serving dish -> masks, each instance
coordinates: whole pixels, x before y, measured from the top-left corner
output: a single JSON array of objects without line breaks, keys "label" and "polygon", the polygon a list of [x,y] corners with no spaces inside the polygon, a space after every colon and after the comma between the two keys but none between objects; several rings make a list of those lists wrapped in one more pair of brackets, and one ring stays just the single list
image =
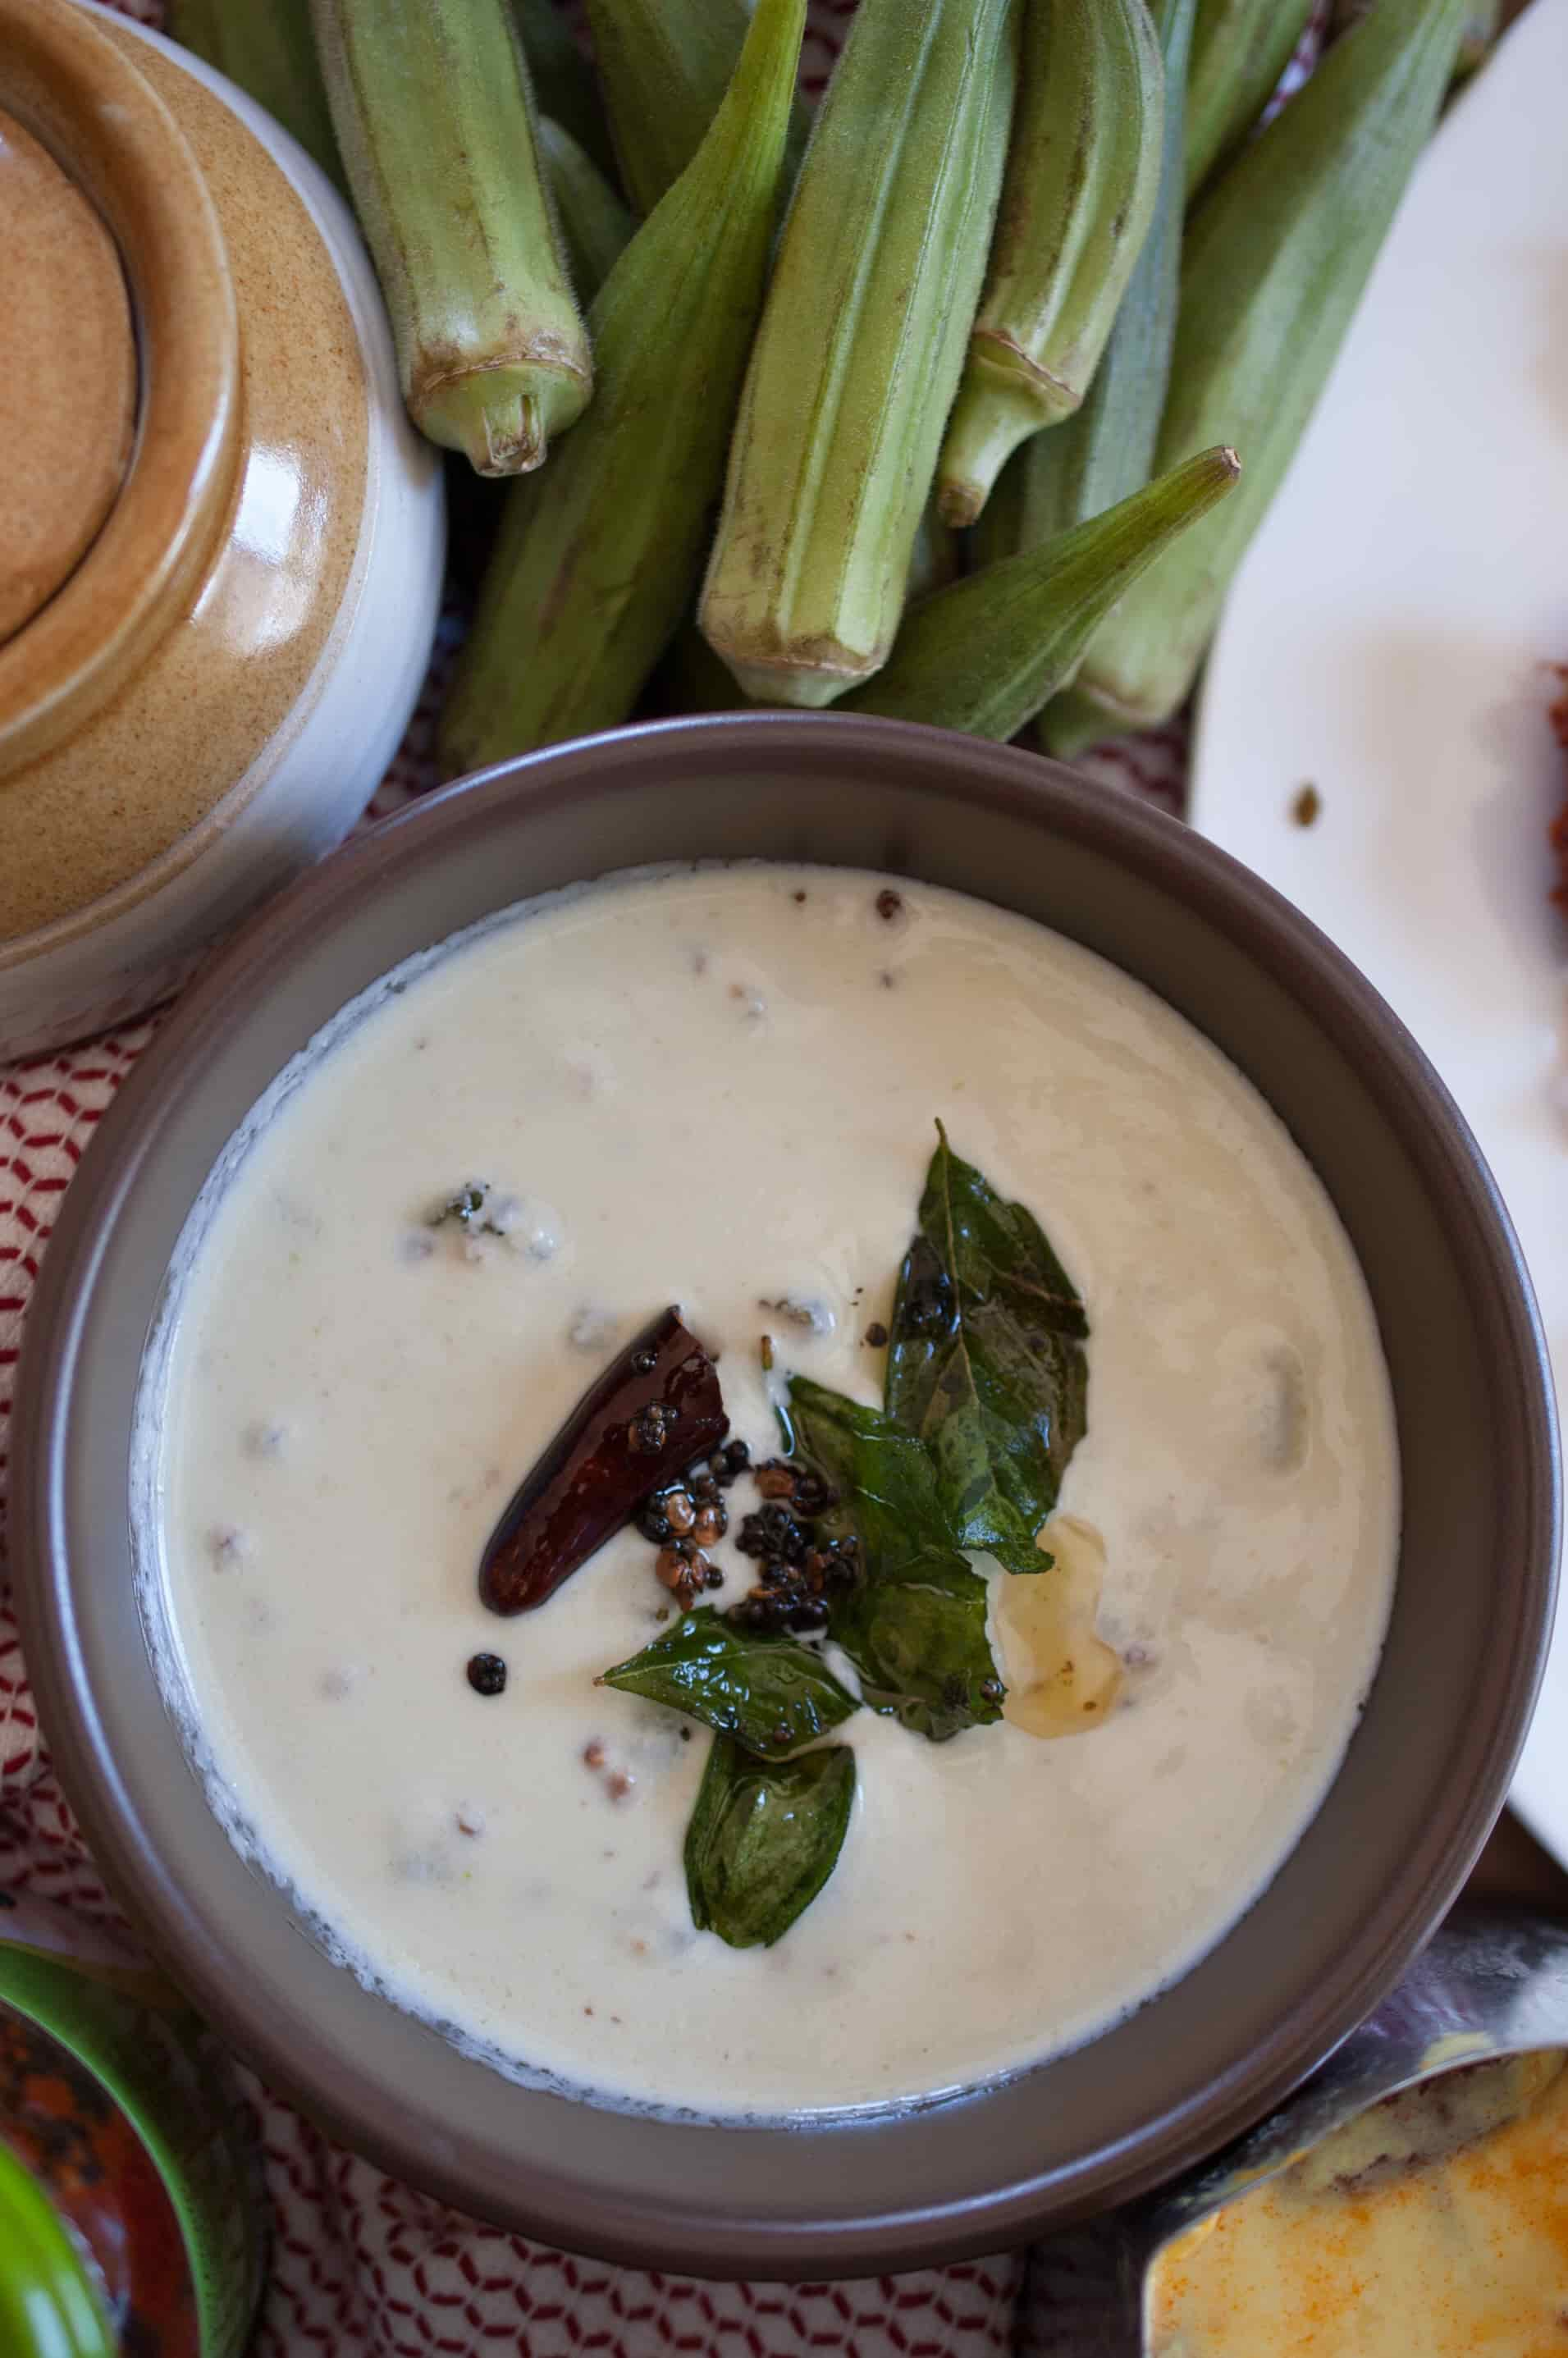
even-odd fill
[{"label": "serving dish", "polygon": [[[54,310],[61,238],[38,222],[19,251],[53,258],[24,273],[23,332],[6,352],[4,409],[20,450],[6,484],[7,550],[35,546],[44,557],[0,625],[0,1059],[26,1055],[124,1019],[177,988],[203,946],[348,830],[385,771],[423,682],[435,627],[446,540],[439,461],[407,424],[381,296],[351,214],[321,171],[260,107],[178,45],[86,0],[0,0],[0,119],[18,124],[56,204],[97,237],[103,270]],[[134,382],[124,463],[64,543],[58,531],[62,468],[48,432],[26,431],[34,406],[48,419],[69,395],[49,378],[49,352],[67,326],[85,336],[95,306],[103,351],[89,368],[96,383],[118,353]]]},{"label": "serving dish", "polygon": [[[1546,832],[1568,789],[1568,773],[1547,719],[1568,656],[1568,596],[1560,553],[1568,524],[1568,436],[1562,387],[1568,341],[1568,160],[1554,98],[1568,73],[1568,0],[1532,0],[1441,127],[1413,181],[1321,406],[1229,600],[1208,667],[1195,752],[1190,812],[1195,824],[1282,891],[1355,959],[1422,1042],[1473,1126],[1519,1228],[1560,1380],[1568,1363],[1568,922],[1547,898],[1554,874]],[[1512,1800],[1543,1842],[1568,1862],[1568,1645],[1558,1645],[1515,1783]],[[1314,825],[1292,824],[1292,798],[1309,782],[1322,799]]]},{"label": "serving dish", "polygon": [[[395,819],[297,884],[230,948],[180,1006],[126,1087],[67,1201],[34,1302],[18,1397],[15,1519],[17,1584],[29,1660],[57,1760],[103,1868],[200,2006],[270,2077],[387,2167],[485,2216],[617,2260],[763,2277],[852,2274],[990,2249],[1147,2188],[1236,2134],[1318,2063],[1390,1985],[1452,1898],[1498,1811],[1526,1722],[1551,1606],[1557,1533],[1555,1441],[1540,1333],[1512,1236],[1485,1167],[1427,1065],[1353,968],[1262,884],[1176,824],[1029,757],[917,727],[832,716],[758,715],[645,727],[503,767]],[[404,957],[535,891],[654,861],[751,856],[816,860],[926,878],[1042,918],[1127,968],[1210,1034],[1274,1103],[1332,1193],[1367,1271],[1393,1380],[1404,1470],[1405,1547],[1386,1652],[1363,1719],[1320,1816],[1257,1906],[1191,1974],[1091,2046],[972,2096],[831,2125],[716,2125],[613,2112],[511,2083],[368,1994],[308,1942],[275,1889],[247,1869],[210,1813],[157,1693],[133,1595],[126,1501],[130,1422],[140,1359],[175,1239],[219,1151],[265,1086],[343,1002]]]},{"label": "serving dish", "polygon": [[1027,2358],[1074,2358],[1091,2348],[1099,2358],[1138,2358],[1146,2346],[1146,2297],[1151,2273],[1162,2251],[1195,2226],[1385,2100],[1480,2063],[1568,2045],[1568,1931],[1561,1923],[1512,1909],[1465,1905],[1442,1928],[1394,1990],[1303,2088],[1250,2134],[1192,2174],[1119,2214],[1044,2244],[1032,2257],[1021,2322],[1021,2349]]}]

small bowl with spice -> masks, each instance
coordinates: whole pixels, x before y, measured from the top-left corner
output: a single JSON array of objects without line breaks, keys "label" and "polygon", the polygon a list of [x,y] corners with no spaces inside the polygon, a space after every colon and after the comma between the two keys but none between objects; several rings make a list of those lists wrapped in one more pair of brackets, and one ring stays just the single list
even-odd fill
[{"label": "small bowl with spice", "polygon": [[73,0],[6,0],[0,7],[0,174],[19,255],[0,393],[8,459],[0,530],[0,1059],[29,1054],[128,1017],[177,988],[205,945],[348,830],[380,779],[412,709],[432,644],[444,553],[444,499],[435,456],[406,423],[381,296],[347,208],[322,171],[262,109],[192,55],[118,14]]},{"label": "small bowl with spice", "polygon": [[1243,870],[1162,816],[1017,753],[897,722],[762,714],[630,730],[508,766],[435,797],[296,886],[214,966],[135,1073],[64,1208],[31,1320],[18,1413],[17,1575],[30,1660],[57,1758],[103,1866],[192,1995],[247,2057],[381,2161],[465,2207],[574,2248],[722,2275],[853,2274],[1018,2242],[1189,2168],[1286,2094],[1386,1993],[1454,1896],[1505,1793],[1549,1627],[1557,1539],[1556,1449],[1539,1329],[1506,1217],[1460,1120],[1390,1013],[1332,947]]}]

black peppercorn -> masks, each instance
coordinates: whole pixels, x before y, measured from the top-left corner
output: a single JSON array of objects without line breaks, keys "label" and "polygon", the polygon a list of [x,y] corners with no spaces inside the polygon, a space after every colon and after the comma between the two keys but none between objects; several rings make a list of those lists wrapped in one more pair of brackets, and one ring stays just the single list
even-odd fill
[{"label": "black peppercorn", "polygon": [[466,1675],[470,1687],[481,1696],[491,1697],[500,1694],[504,1689],[507,1680],[507,1667],[503,1659],[491,1652],[478,1652],[470,1659],[466,1667]]},{"label": "black peppercorn", "polygon": [[640,1349],[633,1354],[630,1364],[633,1371],[641,1375],[653,1373],[657,1365],[657,1353],[651,1349]]},{"label": "black peppercorn", "polygon": [[633,1450],[644,1454],[656,1454],[664,1448],[679,1412],[666,1404],[655,1402],[643,1409],[632,1420],[628,1429],[629,1444]]}]

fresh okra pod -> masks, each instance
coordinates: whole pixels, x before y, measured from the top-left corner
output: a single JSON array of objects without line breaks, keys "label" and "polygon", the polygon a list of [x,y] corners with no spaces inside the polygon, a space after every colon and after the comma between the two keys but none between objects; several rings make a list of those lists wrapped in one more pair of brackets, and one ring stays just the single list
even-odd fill
[{"label": "fresh okra pod", "polygon": [[1097,628],[1109,610],[1168,545],[1229,492],[1240,471],[1235,451],[1218,448],[1190,460],[1107,512],[1038,547],[984,568],[925,600],[906,620],[888,665],[849,700],[845,708],[920,720],[1000,741],[1010,740],[1071,679]]},{"label": "fresh okra pod", "polygon": [[906,609],[955,580],[962,568],[957,536],[943,520],[932,502],[922,514],[913,546],[904,594]]},{"label": "fresh okra pod", "polygon": [[[741,694],[726,665],[708,645],[692,619],[679,628],[661,665],[654,686],[657,710],[670,714],[690,714],[746,708],[751,701]],[[957,579],[962,568],[957,536],[940,520],[932,503],[923,514],[913,549],[904,596],[905,611]]]},{"label": "fresh okra pod", "polygon": [[806,0],[759,0],[731,87],[695,160],[633,238],[611,271],[590,313],[600,373],[595,406],[537,482],[514,486],[443,724],[440,750],[450,773],[623,720],[693,599],[751,339],[762,297],[783,180],[785,136]]},{"label": "fresh okra pod", "polygon": [[538,467],[551,439],[577,419],[591,394],[592,364],[536,156],[531,84],[506,0],[313,0],[316,36],[338,144],[389,307],[409,413],[428,438],[465,452],[481,475],[510,475]]},{"label": "fresh okra pod", "polygon": [[822,706],[877,670],[890,653],[918,530],[976,305],[1000,184],[1016,72],[1016,26],[1011,0],[861,0],[801,168],[745,383],[716,544],[698,614],[704,633],[747,694],[761,701]]},{"label": "fresh okra pod", "polygon": [[[648,213],[695,157],[728,88],[746,35],[749,15],[746,0],[588,0],[587,11],[608,117],[625,189],[640,212]],[[797,99],[793,104],[787,157],[790,177],[805,148],[810,120]]]},{"label": "fresh okra pod", "polygon": [[1076,410],[1092,379],[1151,225],[1159,185],[1163,117],[1162,58],[1147,0],[1029,0],[1024,14],[1018,103],[986,281],[942,455],[938,492],[943,514],[955,525],[969,525],[981,511],[1003,463],[1020,442]]},{"label": "fresh okra pod", "polygon": [[[555,0],[511,0],[539,112],[558,124],[611,181],[618,169],[594,72],[576,40],[567,16]],[[243,5],[254,5],[254,0],[243,0]]]},{"label": "fresh okra pod", "polygon": [[[1453,76],[1454,87],[1469,78],[1486,60],[1502,28],[1502,0],[1469,0]],[[1329,37],[1336,39],[1359,23],[1373,4],[1373,0],[1334,0],[1329,20]]]},{"label": "fresh okra pod", "polygon": [[635,221],[592,159],[570,133],[546,114],[537,117],[538,136],[579,299],[590,302],[636,229]]},{"label": "fresh okra pod", "polygon": [[1312,15],[1313,0],[1199,0],[1190,65],[1185,139],[1185,182],[1189,201],[1217,167],[1222,165],[1252,131],[1277,86]]},{"label": "fresh okra pod", "polygon": [[343,177],[316,54],[308,0],[173,0],[166,18],[169,35],[232,80],[279,121],[332,179],[341,187]]},{"label": "fresh okra pod", "polygon": [[1238,493],[1168,553],[1123,600],[1095,642],[1073,693],[1045,713],[1042,732],[1053,752],[1066,752],[1114,730],[1152,726],[1173,714],[1188,693],[1232,577],[1285,471],[1348,327],[1405,185],[1432,128],[1456,53],[1467,0],[1379,0],[1364,22],[1330,49],[1312,79],[1206,193],[1187,226],[1176,341],[1156,460],[1163,470],[1221,437],[1235,441],[1248,465]]},{"label": "fresh okra pod", "polygon": [[1184,97],[1195,0],[1157,0],[1154,14],[1163,62],[1163,114],[1161,172],[1154,218],[1090,389],[1080,409],[1064,423],[1027,441],[1008,464],[976,527],[977,552],[984,563],[1034,547],[1114,505],[1150,481],[1167,384],[1177,309],[1184,203]]}]

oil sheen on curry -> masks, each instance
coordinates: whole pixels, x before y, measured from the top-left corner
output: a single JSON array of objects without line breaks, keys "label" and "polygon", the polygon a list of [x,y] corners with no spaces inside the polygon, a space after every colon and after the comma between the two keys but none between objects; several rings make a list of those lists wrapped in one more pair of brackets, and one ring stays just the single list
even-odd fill
[{"label": "oil sheen on curry", "polygon": [[148,1607],[167,1689],[232,1838],[287,1887],[346,1967],[512,2071],[629,2104],[767,2115],[897,2103],[1000,2075],[1094,2036],[1208,1951],[1277,1871],[1332,1781],[1375,1669],[1395,1574],[1398,1480],[1390,1387],[1361,1270],[1320,1182],[1254,1087],[1167,1004],[1077,945],[988,903],[860,871],[755,864],[636,875],[527,904],[397,971],[332,1024],[254,1110],[192,1214],[144,1379],[137,1482]]}]

